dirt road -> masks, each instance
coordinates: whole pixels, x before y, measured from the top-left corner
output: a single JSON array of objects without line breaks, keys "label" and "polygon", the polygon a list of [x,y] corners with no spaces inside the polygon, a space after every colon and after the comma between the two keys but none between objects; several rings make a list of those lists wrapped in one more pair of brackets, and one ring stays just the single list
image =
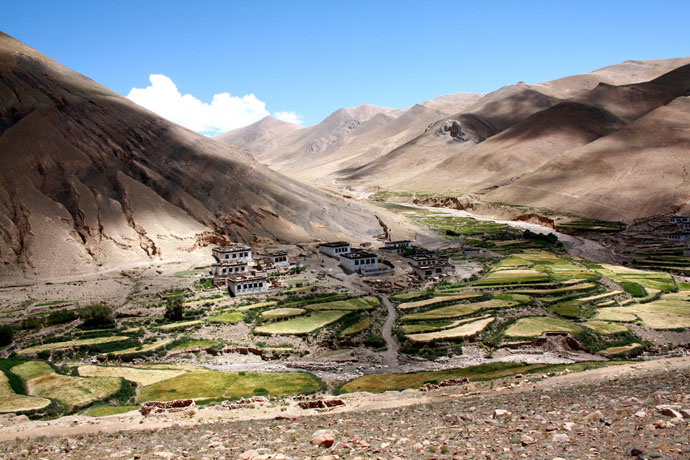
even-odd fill
[{"label": "dirt road", "polygon": [[387,367],[393,372],[399,368],[398,354],[399,348],[399,344],[392,333],[397,316],[396,308],[387,296],[381,296],[381,299],[388,312],[388,315],[382,329],[382,335],[387,345],[387,349],[384,356],[386,361]]}]

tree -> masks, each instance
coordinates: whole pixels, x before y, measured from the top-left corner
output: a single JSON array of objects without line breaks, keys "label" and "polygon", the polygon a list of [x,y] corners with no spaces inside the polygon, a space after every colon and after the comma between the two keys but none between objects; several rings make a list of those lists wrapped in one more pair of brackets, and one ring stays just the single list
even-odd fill
[{"label": "tree", "polygon": [[90,328],[96,328],[109,326],[113,326],[115,322],[111,308],[103,304],[96,304],[87,306],[79,310],[79,317],[83,322],[83,326]]},{"label": "tree", "polygon": [[8,325],[0,325],[0,346],[5,346],[11,344],[13,340],[13,332],[12,328]]},{"label": "tree", "polygon": [[182,319],[184,314],[184,308],[182,298],[178,296],[173,297],[166,298],[166,305],[164,314],[165,318],[171,321],[178,321]]}]

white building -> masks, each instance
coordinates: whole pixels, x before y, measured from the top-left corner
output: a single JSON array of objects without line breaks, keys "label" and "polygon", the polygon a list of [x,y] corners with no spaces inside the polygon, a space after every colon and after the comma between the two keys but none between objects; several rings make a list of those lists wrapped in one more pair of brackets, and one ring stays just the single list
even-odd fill
[{"label": "white building", "polygon": [[364,270],[374,270],[378,268],[378,256],[373,253],[365,251],[358,251],[340,255],[340,264],[347,273],[360,273]]},{"label": "white building", "polygon": [[251,246],[236,244],[235,245],[225,246],[220,246],[213,249],[212,253],[216,260],[221,263],[226,262],[230,262],[241,261],[251,263],[253,259]]},{"label": "white building", "polygon": [[337,258],[343,254],[347,254],[351,252],[351,248],[349,243],[342,241],[337,242],[321,243],[319,246],[319,251],[329,256]]},{"label": "white building", "polygon": [[267,253],[265,256],[267,260],[277,267],[288,267],[290,264],[288,257],[287,252],[283,251],[275,251],[277,252]]},{"label": "white building", "polygon": [[671,216],[669,219],[669,223],[672,224],[686,223],[690,223],[690,217],[682,216]]},{"label": "white building", "polygon": [[407,249],[411,247],[411,241],[407,240],[400,240],[398,241],[390,241],[384,242],[384,246],[382,249],[396,253],[403,253]]},{"label": "white building", "polygon": [[672,242],[684,242],[690,240],[690,233],[674,233],[668,235],[668,240]]},{"label": "white building", "polygon": [[410,265],[415,266],[426,265],[430,265],[440,263],[448,263],[448,257],[441,257],[437,254],[432,252],[425,252],[423,253],[419,253],[412,255],[407,258]]},{"label": "white building", "polygon": [[211,275],[215,277],[226,277],[230,275],[241,274],[245,274],[249,271],[247,262],[239,261],[240,262],[221,263],[211,264]]},{"label": "white building", "polygon": [[423,279],[426,278],[439,276],[451,271],[453,271],[453,267],[449,264],[445,263],[434,263],[436,264],[424,265],[420,265],[412,266],[414,272],[418,277]]},{"label": "white building", "polygon": [[230,293],[234,296],[265,293],[268,289],[268,284],[265,277],[261,276],[248,276],[236,275],[228,278],[227,283]]}]

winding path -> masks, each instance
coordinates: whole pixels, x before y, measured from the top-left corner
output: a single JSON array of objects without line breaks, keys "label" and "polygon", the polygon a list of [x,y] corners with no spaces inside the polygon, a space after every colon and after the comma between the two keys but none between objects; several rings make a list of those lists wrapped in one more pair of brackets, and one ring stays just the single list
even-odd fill
[{"label": "winding path", "polygon": [[388,368],[399,368],[398,354],[399,350],[399,344],[392,333],[395,322],[397,318],[397,312],[395,307],[388,297],[383,294],[381,297],[383,304],[387,307],[388,315],[382,329],[382,335],[387,345],[387,349],[384,355]]}]

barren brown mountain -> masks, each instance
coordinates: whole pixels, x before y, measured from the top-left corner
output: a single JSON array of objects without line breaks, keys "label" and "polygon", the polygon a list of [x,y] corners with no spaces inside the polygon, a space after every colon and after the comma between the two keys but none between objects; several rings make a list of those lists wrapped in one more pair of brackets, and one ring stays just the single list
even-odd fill
[{"label": "barren brown mountain", "polygon": [[294,241],[320,237],[366,236],[379,232],[378,222],[362,206],[333,197],[294,181],[259,164],[251,156],[165,120],[6,35],[0,33],[0,150],[4,162],[0,174],[0,277],[68,275],[104,269],[192,258],[204,251],[194,251],[210,243],[223,241],[223,236],[248,242],[257,237]]},{"label": "barren brown mountain", "polygon": [[217,140],[243,151],[248,151],[255,154],[269,150],[276,146],[276,138],[291,132],[301,129],[301,126],[276,119],[269,115],[261,120],[248,126],[233,130],[216,137]]}]

